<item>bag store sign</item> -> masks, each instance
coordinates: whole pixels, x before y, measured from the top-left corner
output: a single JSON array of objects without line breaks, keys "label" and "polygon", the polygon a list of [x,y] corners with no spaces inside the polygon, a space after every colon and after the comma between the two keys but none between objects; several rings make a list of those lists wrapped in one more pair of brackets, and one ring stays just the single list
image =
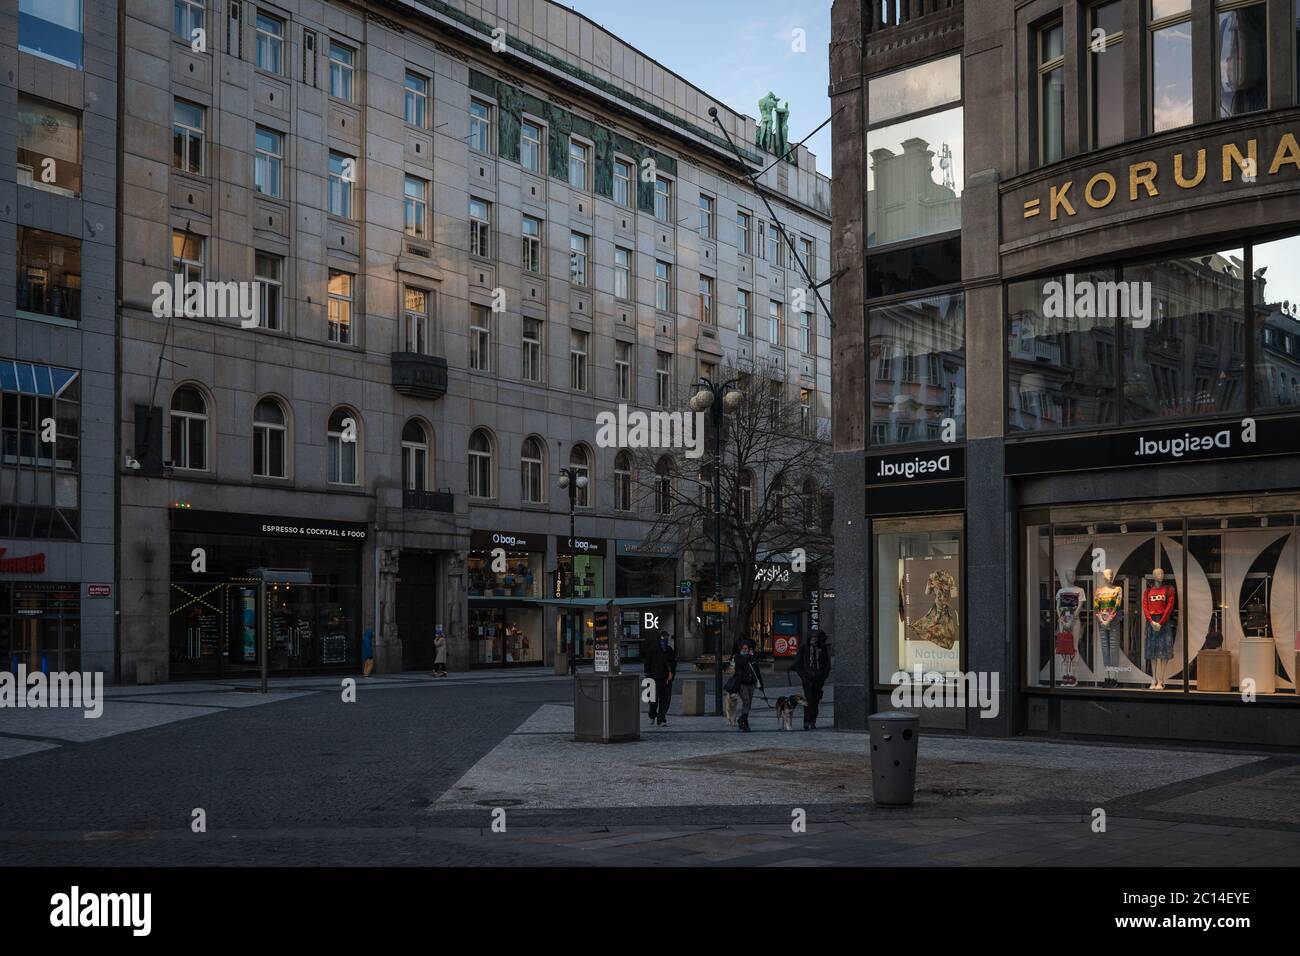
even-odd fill
[{"label": "bag store sign", "polygon": [[1300,142],[1289,125],[1294,116],[1270,124],[1225,132],[1207,138],[1194,132],[1179,137],[1166,148],[1136,157],[1125,153],[1099,163],[1078,166],[1063,176],[1038,177],[1026,185],[1011,188],[1001,196],[1005,241],[1013,241],[1052,229],[1203,195],[1250,189],[1279,181],[1300,181]]}]

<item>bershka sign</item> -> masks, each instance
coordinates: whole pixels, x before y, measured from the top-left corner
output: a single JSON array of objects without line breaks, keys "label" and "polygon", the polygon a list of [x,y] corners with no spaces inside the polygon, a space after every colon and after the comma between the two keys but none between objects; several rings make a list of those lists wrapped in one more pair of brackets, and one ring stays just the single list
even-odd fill
[{"label": "bershka sign", "polygon": [[471,550],[490,551],[497,548],[501,548],[509,552],[541,552],[545,550],[544,537],[540,535],[535,535],[516,532],[473,530],[471,534]]},{"label": "bershka sign", "polygon": [[5,548],[0,548],[0,573],[27,574],[45,574],[45,553],[40,553],[14,558],[4,558],[3,556],[6,552]]},{"label": "bershka sign", "polygon": [[1246,418],[1235,421],[1165,428],[1145,428],[1140,431],[1092,436],[1076,435],[1062,438],[1007,443],[1005,453],[1007,475],[1054,473],[1078,470],[1165,464],[1293,454],[1298,451],[1294,437],[1300,429],[1300,415],[1283,418],[1261,419]]},{"label": "bershka sign", "polygon": [[964,448],[955,447],[950,449],[938,450],[909,454],[895,454],[868,458],[866,472],[867,484],[872,485],[950,480],[964,477]]}]

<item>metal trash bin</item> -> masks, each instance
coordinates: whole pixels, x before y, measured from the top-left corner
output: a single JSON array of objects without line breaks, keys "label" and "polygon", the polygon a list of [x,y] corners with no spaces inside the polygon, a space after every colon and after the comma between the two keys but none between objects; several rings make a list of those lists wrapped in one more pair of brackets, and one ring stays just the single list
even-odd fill
[{"label": "metal trash bin", "polygon": [[878,806],[907,806],[912,804],[914,799],[920,723],[919,715],[900,711],[891,711],[871,715],[868,719],[871,747],[871,767],[874,801]]}]

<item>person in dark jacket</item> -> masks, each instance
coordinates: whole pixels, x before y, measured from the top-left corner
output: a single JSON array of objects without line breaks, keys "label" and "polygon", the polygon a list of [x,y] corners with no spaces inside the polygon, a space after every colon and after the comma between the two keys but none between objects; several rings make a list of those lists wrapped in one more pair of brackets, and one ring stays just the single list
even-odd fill
[{"label": "person in dark jacket", "polygon": [[806,641],[801,643],[797,652],[794,670],[801,679],[805,703],[804,730],[816,729],[818,708],[831,667],[829,648],[826,633],[819,629],[814,629]]},{"label": "person in dark jacket", "polygon": [[755,685],[762,691],[763,685],[757,666],[757,647],[752,637],[742,636],[736,642],[732,657],[734,679],[736,683],[736,692],[740,699],[741,705],[738,726],[741,731],[750,732],[748,717],[751,707]]},{"label": "person in dark jacket", "polygon": [[677,665],[673,646],[667,635],[661,635],[656,644],[652,639],[647,641],[649,653],[645,661],[645,674],[655,682],[655,694],[649,705],[649,718],[659,726],[667,726],[667,715],[671,701],[671,685]]}]

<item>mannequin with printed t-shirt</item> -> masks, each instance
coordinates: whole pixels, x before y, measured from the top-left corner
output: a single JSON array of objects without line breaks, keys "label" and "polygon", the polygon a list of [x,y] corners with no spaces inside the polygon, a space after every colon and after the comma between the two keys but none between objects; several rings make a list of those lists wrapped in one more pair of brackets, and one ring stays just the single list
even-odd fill
[{"label": "mannequin with printed t-shirt", "polygon": [[1122,633],[1120,619],[1124,603],[1124,592],[1122,586],[1114,584],[1114,569],[1106,568],[1103,572],[1104,583],[1094,590],[1093,601],[1093,614],[1100,640],[1102,659],[1107,675],[1103,683],[1104,687],[1117,687],[1119,682],[1113,676],[1118,664],[1118,651]]},{"label": "mannequin with printed t-shirt", "polygon": [[1145,626],[1144,653],[1151,666],[1152,680],[1149,689],[1163,689],[1164,668],[1173,655],[1174,629],[1173,616],[1176,604],[1176,593],[1173,586],[1164,583],[1165,573],[1162,568],[1155,568],[1152,573],[1155,584],[1147,588],[1142,599],[1142,610]]},{"label": "mannequin with printed t-shirt", "polygon": [[1077,684],[1077,680],[1073,673],[1080,627],[1080,621],[1086,598],[1084,590],[1075,584],[1073,572],[1065,571],[1065,585],[1056,592],[1054,603],[1056,618],[1055,634],[1054,638],[1056,654],[1064,660],[1064,674],[1059,678],[1059,683],[1064,686],[1072,686]]}]

